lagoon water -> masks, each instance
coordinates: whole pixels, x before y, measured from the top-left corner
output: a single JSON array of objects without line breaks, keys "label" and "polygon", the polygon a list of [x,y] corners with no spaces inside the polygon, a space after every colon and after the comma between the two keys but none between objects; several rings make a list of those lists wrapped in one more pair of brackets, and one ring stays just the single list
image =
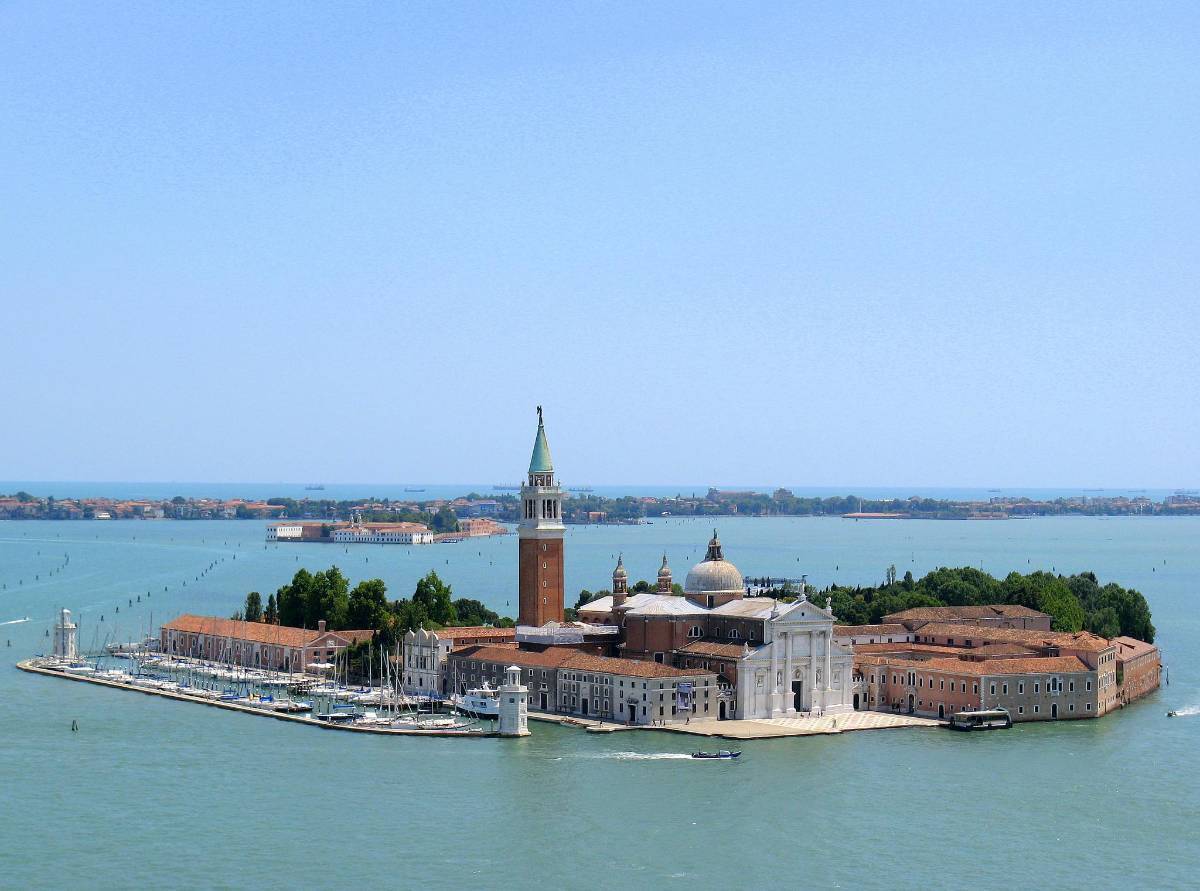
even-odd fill
[{"label": "lagoon water", "polygon": [[[433,546],[265,545],[262,522],[0,522],[0,713],[0,886],[27,888],[145,884],[198,887],[333,885],[505,887],[535,881],[546,888],[816,886],[851,887],[1008,887],[1018,885],[1194,887],[1200,880],[1200,633],[1196,592],[1200,571],[1200,518],[1064,518],[998,522],[852,521],[837,519],[719,519],[726,555],[748,575],[807,576],[814,584],[878,582],[889,564],[918,576],[939,565],[977,565],[999,576],[1016,569],[1086,570],[1144,591],[1151,605],[1171,683],[1157,694],[1106,719],[1021,726],[1000,734],[953,734],[938,730],[899,730],[747,743],[740,763],[692,762],[695,739],[655,731],[596,736],[537,722],[532,738],[517,741],[396,739],[341,734],[17,672],[10,664],[44,649],[55,609],[66,605],[79,618],[81,647],[131,636],[181,612],[231,614],[249,589],[270,593],[302,565],[314,571],[336,562],[351,579],[383,577],[393,596],[408,595],[421,574],[435,568],[461,596],[476,597],[504,614],[515,612],[516,537]],[[679,580],[703,552],[712,521],[676,519],[639,527],[570,527],[567,536],[567,590],[606,588],[618,551],[635,579],[652,578],[665,551]],[[1189,709],[1195,716],[1165,719],[1167,709]]]}]

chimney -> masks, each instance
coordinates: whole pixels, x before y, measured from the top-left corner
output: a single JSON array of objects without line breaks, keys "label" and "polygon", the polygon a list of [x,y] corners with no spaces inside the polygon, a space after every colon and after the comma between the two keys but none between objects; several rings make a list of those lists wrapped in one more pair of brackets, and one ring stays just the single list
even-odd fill
[{"label": "chimney", "polygon": [[318,632],[321,633],[325,632],[326,628],[326,621],[322,619],[318,621]]}]

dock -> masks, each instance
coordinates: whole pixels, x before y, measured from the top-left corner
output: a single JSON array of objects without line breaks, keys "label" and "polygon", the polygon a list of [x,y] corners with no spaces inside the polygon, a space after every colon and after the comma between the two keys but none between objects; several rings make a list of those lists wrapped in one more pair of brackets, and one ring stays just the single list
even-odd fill
[{"label": "dock", "polygon": [[455,738],[497,738],[501,735],[496,731],[480,731],[410,730],[368,726],[356,726],[315,720],[306,716],[270,711],[244,704],[210,699],[164,690],[147,688],[101,678],[69,674],[64,671],[38,665],[34,659],[17,662],[16,668],[29,673],[106,687],[184,702],[218,708],[264,718],[269,718],[329,730],[392,736]]}]

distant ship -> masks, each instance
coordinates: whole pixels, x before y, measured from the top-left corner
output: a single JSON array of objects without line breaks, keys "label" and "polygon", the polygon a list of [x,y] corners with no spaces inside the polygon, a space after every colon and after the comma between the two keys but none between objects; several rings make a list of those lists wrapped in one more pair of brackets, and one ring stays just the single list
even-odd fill
[{"label": "distant ship", "polygon": [[569,491],[585,493],[590,493],[594,491],[593,487],[585,486],[583,487],[568,487]]},{"label": "distant ship", "polygon": [[426,491],[426,488],[414,487],[405,487],[404,491],[408,493],[421,493]]},{"label": "distant ship", "polygon": [[495,485],[491,488],[496,491],[519,491],[521,488],[521,486],[513,485]]},{"label": "distant ship", "polygon": [[305,486],[305,491],[323,491],[325,488],[323,484],[310,484]]}]

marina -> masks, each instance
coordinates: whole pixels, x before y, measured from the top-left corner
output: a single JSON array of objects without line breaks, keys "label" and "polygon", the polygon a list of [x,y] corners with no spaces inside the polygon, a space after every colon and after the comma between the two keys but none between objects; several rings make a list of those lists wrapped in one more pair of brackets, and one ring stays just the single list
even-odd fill
[{"label": "marina", "polygon": [[449,737],[454,738],[491,738],[501,736],[498,731],[475,724],[463,724],[450,719],[434,716],[423,718],[416,715],[395,718],[382,716],[372,711],[356,712],[346,709],[310,714],[312,706],[289,700],[277,700],[260,694],[232,695],[153,678],[143,678],[117,670],[100,670],[88,665],[64,664],[51,659],[37,659],[18,662],[16,667],[28,673],[94,684],[108,688],[128,691],[295,723],[318,728],[388,735]]}]

